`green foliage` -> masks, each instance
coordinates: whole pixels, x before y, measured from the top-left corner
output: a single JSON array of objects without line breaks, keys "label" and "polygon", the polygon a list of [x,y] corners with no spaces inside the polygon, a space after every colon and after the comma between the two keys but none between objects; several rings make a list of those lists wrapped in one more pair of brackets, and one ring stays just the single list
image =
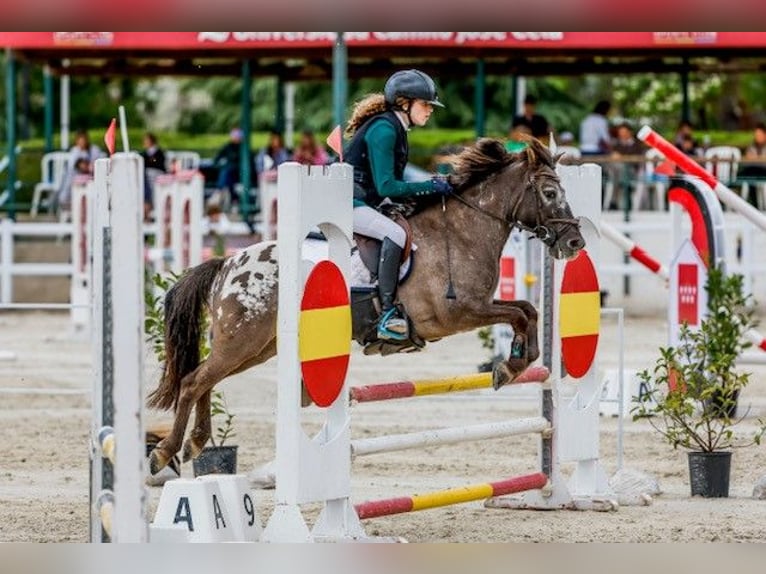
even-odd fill
[{"label": "green foliage", "polygon": [[[164,300],[166,294],[178,280],[182,276],[171,272],[167,277],[157,273],[151,275],[144,291],[145,311],[144,328],[148,343],[160,363],[165,362],[164,335],[165,328],[164,315]],[[235,415],[230,412],[223,391],[214,389],[211,393],[211,417],[213,421],[221,420],[210,439],[213,446],[223,446],[226,441],[236,436],[233,426],[233,420]],[[200,340],[200,359],[205,360],[209,355],[211,350],[209,339],[205,337]],[[206,318],[201,330],[207,331],[209,318]]]},{"label": "green foliage", "polygon": [[746,331],[757,326],[751,296],[744,294],[744,280],[742,275],[736,274],[727,276],[720,267],[710,269],[706,286],[708,293],[708,314],[701,322],[699,329],[693,330],[685,323],[681,328],[678,346],[663,347],[653,369],[640,372],[639,376],[648,392],[632,399],[637,404],[632,410],[634,420],[646,418],[672,447],[710,452],[757,444],[766,430],[766,422],[759,420],[757,428],[752,437],[745,439],[735,434],[733,427],[744,419],[744,415],[736,418],[735,409],[739,393],[749,383],[750,373],[741,373],[736,370],[736,361],[743,350],[752,345],[743,338]]},{"label": "green foliage", "polygon": [[477,334],[481,342],[482,348],[489,349],[490,351],[494,351],[495,342],[494,337],[492,333],[492,327],[483,327],[478,330]]},{"label": "green foliage", "polygon": [[215,421],[216,417],[221,417],[221,423],[216,426],[214,435],[218,440],[218,445],[212,436],[211,439],[213,446],[223,446],[227,440],[232,438],[237,435],[233,427],[233,420],[235,415],[230,412],[222,391],[215,389],[211,392],[211,416]]}]

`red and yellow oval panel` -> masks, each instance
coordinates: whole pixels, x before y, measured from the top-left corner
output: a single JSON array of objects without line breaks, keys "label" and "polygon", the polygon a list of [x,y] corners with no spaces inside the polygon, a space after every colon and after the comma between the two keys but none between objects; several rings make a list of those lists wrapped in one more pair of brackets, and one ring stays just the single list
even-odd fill
[{"label": "red and yellow oval panel", "polygon": [[327,407],[337,399],[344,385],[350,357],[352,326],[349,292],[344,278],[339,268],[332,261],[324,260],[315,265],[308,277],[305,284],[299,321],[299,357],[304,385],[311,399],[320,407]]},{"label": "red and yellow oval panel", "polygon": [[586,250],[582,250],[577,257],[566,264],[562,278],[559,311],[559,325],[562,348],[562,357],[567,373],[573,377],[580,378],[586,374],[592,365],[597,350],[600,327],[600,288],[594,266]]}]

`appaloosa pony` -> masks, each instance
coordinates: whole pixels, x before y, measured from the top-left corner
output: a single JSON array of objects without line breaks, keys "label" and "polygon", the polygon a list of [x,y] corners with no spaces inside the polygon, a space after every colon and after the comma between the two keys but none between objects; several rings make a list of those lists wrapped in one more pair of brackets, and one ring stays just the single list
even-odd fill
[{"label": "appaloosa pony", "polygon": [[[529,231],[546,244],[554,258],[571,258],[584,247],[584,241],[555,170],[556,158],[538,140],[530,140],[526,151],[508,154],[499,140],[482,138],[453,158],[453,172],[449,178],[455,190],[443,205],[438,199],[408,218],[418,253],[409,278],[399,287],[399,298],[418,336],[425,342],[499,323],[510,324],[515,334],[510,358],[496,366],[493,377],[496,388],[511,381],[539,356],[537,337],[537,311],[528,301],[502,301],[493,298],[498,281],[501,252],[514,226]],[[166,360],[161,382],[148,398],[149,407],[176,410],[172,432],[151,452],[150,471],[155,474],[180,450],[192,408],[196,405],[195,425],[183,449],[184,461],[199,454],[211,434],[210,391],[224,378],[264,362],[276,354],[278,286],[277,242],[260,242],[226,258],[214,258],[186,271],[165,297],[165,342]],[[212,334],[212,349],[207,359],[201,362],[198,350],[207,312]],[[455,298],[444,296],[449,287]]]}]

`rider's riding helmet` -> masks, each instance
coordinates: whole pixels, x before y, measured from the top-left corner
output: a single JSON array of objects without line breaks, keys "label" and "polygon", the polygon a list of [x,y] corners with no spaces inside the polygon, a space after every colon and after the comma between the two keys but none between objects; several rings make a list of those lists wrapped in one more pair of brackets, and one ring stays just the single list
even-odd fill
[{"label": "rider's riding helmet", "polygon": [[396,72],[387,79],[384,89],[385,102],[390,105],[394,105],[398,97],[403,97],[411,99],[422,99],[434,106],[443,107],[445,106],[439,101],[435,84],[431,77],[423,72],[415,69],[409,69]]}]

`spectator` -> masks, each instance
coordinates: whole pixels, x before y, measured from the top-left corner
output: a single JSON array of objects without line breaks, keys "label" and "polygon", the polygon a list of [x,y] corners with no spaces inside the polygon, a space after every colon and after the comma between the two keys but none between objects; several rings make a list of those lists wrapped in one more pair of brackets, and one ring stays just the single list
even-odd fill
[{"label": "spectator", "polygon": [[681,120],[674,137],[674,145],[688,155],[694,156],[698,156],[702,155],[702,149],[698,141],[694,136],[694,128],[692,123],[687,120]]},{"label": "spectator", "polygon": [[164,150],[158,144],[157,136],[151,132],[145,132],[143,139],[143,149],[140,153],[144,160],[144,173],[145,177],[144,192],[144,219],[149,220],[153,205],[153,199],[154,195],[153,191],[156,178],[160,175],[166,172],[166,159]]},{"label": "spectator", "polygon": [[632,126],[626,121],[617,126],[615,139],[613,140],[611,157],[613,161],[608,164],[609,176],[614,186],[613,197],[608,209],[614,209],[627,198],[630,191],[638,182],[640,168],[642,163],[623,161],[619,161],[626,156],[644,156],[647,147],[635,138]]},{"label": "spectator", "polygon": [[524,98],[523,111],[521,114],[514,116],[512,123],[512,128],[522,125],[527,126],[531,131],[532,136],[547,142],[550,134],[550,125],[547,119],[543,115],[536,113],[537,99],[535,95],[529,94]]},{"label": "spectator", "polygon": [[269,181],[275,181],[277,174],[277,167],[281,164],[291,159],[290,151],[284,146],[284,142],[282,136],[279,132],[272,131],[266,146],[261,149],[255,159],[256,166],[256,170],[259,180],[263,178]]},{"label": "spectator", "polygon": [[746,148],[743,159],[748,160],[754,160],[762,162],[758,164],[747,164],[742,166],[739,171],[739,175],[743,177],[753,177],[766,178],[766,124],[762,123],[757,123],[753,132],[753,140],[750,145]]},{"label": "spectator", "polygon": [[100,148],[94,144],[91,144],[87,131],[83,130],[78,130],[75,135],[75,145],[70,149],[67,172],[64,177],[60,188],[57,193],[56,200],[56,208],[68,210],[71,203],[71,188],[75,174],[93,174],[94,161],[104,155]]},{"label": "spectator", "polygon": [[611,149],[611,138],[609,128],[608,114],[611,108],[611,103],[606,100],[601,100],[595,106],[592,112],[587,115],[580,124],[580,150],[583,155],[592,155],[607,154]]},{"label": "spectator", "polygon": [[219,193],[228,192],[230,205],[235,205],[239,199],[236,193],[235,185],[240,182],[241,162],[241,148],[243,133],[240,128],[236,127],[229,132],[229,141],[220,148],[212,163],[219,168],[219,173],[216,186]]},{"label": "spectator", "polygon": [[314,133],[309,130],[304,130],[301,135],[300,141],[293,154],[293,160],[305,165],[325,165],[329,163],[329,156],[323,145],[317,143]]}]

